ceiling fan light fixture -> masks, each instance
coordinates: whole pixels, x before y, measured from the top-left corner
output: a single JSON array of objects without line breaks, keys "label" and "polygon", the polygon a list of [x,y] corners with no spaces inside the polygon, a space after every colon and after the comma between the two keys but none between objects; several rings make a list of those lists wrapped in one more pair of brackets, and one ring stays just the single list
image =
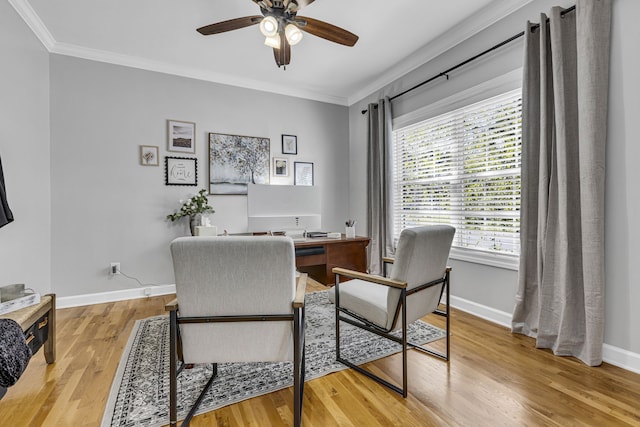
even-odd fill
[{"label": "ceiling fan light fixture", "polygon": [[307,17],[300,17],[296,14],[301,7],[305,7],[314,2],[314,0],[252,0],[253,3],[259,6],[261,15],[246,16],[210,24],[196,29],[197,32],[205,36],[222,33],[247,27],[257,25],[265,39],[264,44],[272,48],[276,65],[282,67],[290,64],[291,58],[292,45],[296,45],[302,40],[304,32],[337,44],[353,47],[358,40],[358,36],[344,29],[323,21]]},{"label": "ceiling fan light fixture", "polygon": [[271,37],[275,36],[278,32],[278,22],[275,17],[271,16],[266,16],[260,23],[260,30],[265,37]]},{"label": "ceiling fan light fixture", "polygon": [[303,34],[297,26],[293,24],[288,24],[285,28],[285,35],[290,45],[292,46],[297,44],[302,40]]},{"label": "ceiling fan light fixture", "polygon": [[268,46],[276,49],[280,49],[280,38],[277,34],[273,36],[269,36],[265,38],[265,40],[264,44]]}]

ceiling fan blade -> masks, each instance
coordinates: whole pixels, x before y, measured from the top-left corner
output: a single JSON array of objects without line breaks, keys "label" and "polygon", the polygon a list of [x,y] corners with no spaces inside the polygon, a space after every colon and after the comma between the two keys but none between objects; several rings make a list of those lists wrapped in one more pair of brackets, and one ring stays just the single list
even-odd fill
[{"label": "ceiling fan blade", "polygon": [[350,46],[354,46],[360,37],[344,29],[322,21],[306,17],[297,17],[296,22],[304,21],[307,25],[299,25],[300,29],[311,34],[342,45]]},{"label": "ceiling fan blade", "polygon": [[262,16],[257,15],[253,16],[250,16],[239,18],[229,20],[208,25],[197,29],[197,31],[203,35],[211,35],[238,29],[254,25],[259,23],[263,18]]},{"label": "ceiling fan blade", "polygon": [[275,61],[278,67],[289,65],[291,57],[291,47],[283,33],[281,36],[281,48],[279,49],[273,48],[274,55]]}]

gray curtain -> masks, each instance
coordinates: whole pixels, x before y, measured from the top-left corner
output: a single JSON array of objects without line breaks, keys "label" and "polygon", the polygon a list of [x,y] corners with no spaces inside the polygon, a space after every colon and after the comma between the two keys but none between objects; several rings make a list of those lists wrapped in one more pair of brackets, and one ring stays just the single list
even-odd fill
[{"label": "gray curtain", "polygon": [[518,288],[512,322],[512,331],[535,337],[537,348],[550,348],[556,355],[574,356],[591,366],[601,365],[604,328],[604,191],[611,5],[611,0],[577,0],[576,10],[561,16],[561,8],[552,8],[550,17],[541,16],[540,28],[535,30],[528,23],[525,33],[525,55],[523,89],[523,133],[521,223],[521,249]]},{"label": "gray curtain", "polygon": [[392,226],[393,222],[392,213],[391,173],[392,157],[391,145],[392,137],[392,117],[390,98],[386,97],[375,104],[368,104],[368,141],[367,174],[367,235],[371,240],[368,249],[369,263],[369,273],[374,274],[382,274],[382,256],[392,256],[393,249]]}]

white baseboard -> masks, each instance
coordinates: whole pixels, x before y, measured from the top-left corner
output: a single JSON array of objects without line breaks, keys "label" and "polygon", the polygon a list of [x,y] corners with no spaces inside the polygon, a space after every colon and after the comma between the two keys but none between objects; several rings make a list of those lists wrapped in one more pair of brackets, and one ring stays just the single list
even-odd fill
[{"label": "white baseboard", "polygon": [[66,308],[104,303],[148,297],[175,293],[175,284],[162,285],[151,286],[114,291],[64,297],[56,297],[56,308]]},{"label": "white baseboard", "polygon": [[[451,296],[451,306],[455,308],[481,318],[511,329],[511,322],[512,314],[479,304],[459,297]],[[640,373],[640,354],[631,352],[627,350],[604,343],[603,346],[603,361],[610,364],[636,373]]]},{"label": "white baseboard", "polygon": [[504,312],[490,307],[479,304],[475,302],[451,295],[451,306],[455,308],[500,325],[511,329],[511,320],[512,316],[511,313]]},{"label": "white baseboard", "polygon": [[631,352],[605,343],[603,346],[603,361],[612,365],[640,374],[640,354]]}]

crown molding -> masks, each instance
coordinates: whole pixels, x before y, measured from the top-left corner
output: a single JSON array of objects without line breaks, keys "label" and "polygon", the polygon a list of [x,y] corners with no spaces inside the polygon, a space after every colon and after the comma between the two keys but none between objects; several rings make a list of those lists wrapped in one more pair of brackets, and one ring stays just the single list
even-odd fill
[{"label": "crown molding", "polygon": [[347,98],[334,96],[320,93],[300,87],[294,88],[283,85],[270,84],[263,81],[236,77],[199,68],[182,66],[174,64],[100,50],[69,44],[56,42],[49,51],[52,53],[100,62],[140,69],[227,85],[301,98],[347,106]]},{"label": "crown molding", "polygon": [[369,84],[358,90],[348,97],[348,106],[352,105],[373,93],[381,89],[440,55],[492,25],[534,0],[496,0],[473,15],[453,27],[443,34],[410,55],[404,60],[390,68]]},{"label": "crown molding", "polygon": [[303,87],[294,88],[283,85],[270,84],[263,81],[237,77],[225,74],[217,73],[208,70],[183,66],[100,50],[70,44],[57,42],[27,0],[8,0],[17,12],[48,51],[52,53],[145,70],[184,77],[243,88],[329,103],[348,106],[346,97],[325,94]]},{"label": "crown molding", "polygon": [[183,66],[63,43],[57,42],[27,0],[8,0],[17,12],[49,52],[58,54],[151,71],[244,88],[340,105],[349,106],[382,88],[443,53],[529,3],[536,0],[497,0],[415,52],[407,58],[388,70],[369,84],[345,96],[339,96],[320,93],[311,89],[299,86],[295,88],[289,86],[272,84],[263,81],[238,77],[197,68]]},{"label": "crown molding", "polygon": [[30,5],[26,0],[8,0],[8,1],[48,51],[52,49],[55,44],[55,40],[40,18]]}]

